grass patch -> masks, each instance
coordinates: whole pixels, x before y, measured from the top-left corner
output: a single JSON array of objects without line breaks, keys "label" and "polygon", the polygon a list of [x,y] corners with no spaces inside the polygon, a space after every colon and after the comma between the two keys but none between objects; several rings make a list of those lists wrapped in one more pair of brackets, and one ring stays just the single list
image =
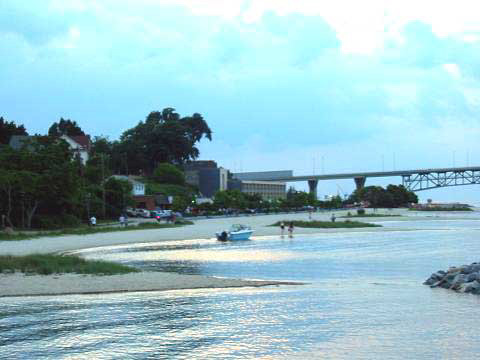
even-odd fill
[{"label": "grass patch", "polygon": [[44,255],[38,254],[23,256],[0,256],[0,272],[14,272],[19,271],[25,273],[34,273],[44,275],[67,273],[106,275],[123,274],[135,272],[139,272],[139,270],[134,268],[119,264],[110,262],[93,260],[86,260],[80,257],[72,255],[54,255],[48,254]]},{"label": "grass patch", "polygon": [[382,214],[370,213],[368,214],[362,214],[364,215],[359,214],[355,214],[338,217],[341,218],[358,218],[373,217],[371,218],[378,217],[398,217],[403,215],[389,214]]},{"label": "grass patch", "polygon": [[[301,221],[297,220],[293,221],[287,220],[282,220],[286,227],[292,222],[295,227],[314,228],[352,228],[375,227],[381,227],[381,225],[374,224],[361,222],[357,221],[349,221],[349,220],[337,222],[325,221]],[[279,221],[269,226],[280,226],[281,221]]]},{"label": "grass patch", "polygon": [[86,226],[75,228],[65,229],[57,231],[41,231],[28,233],[22,232],[12,234],[0,233],[0,240],[23,240],[42,237],[51,236],[78,235],[86,235],[99,233],[140,230],[149,229],[157,229],[178,227],[193,224],[193,222],[184,219],[175,221],[175,224],[146,222],[135,225],[131,225],[126,227],[96,226],[92,227]]},{"label": "grass patch", "polygon": [[409,208],[410,211],[474,211],[472,208],[468,207],[430,207],[426,208]]}]

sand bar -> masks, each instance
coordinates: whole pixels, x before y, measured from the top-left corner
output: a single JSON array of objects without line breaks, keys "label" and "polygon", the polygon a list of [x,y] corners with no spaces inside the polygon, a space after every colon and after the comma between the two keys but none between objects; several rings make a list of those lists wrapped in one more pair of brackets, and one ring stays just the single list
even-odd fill
[{"label": "sand bar", "polygon": [[63,295],[78,294],[90,294],[120,292],[159,291],[185,289],[216,288],[247,287],[254,287],[278,285],[300,285],[301,283],[274,281],[249,280],[218,278],[209,276],[193,275],[186,275],[157,272],[143,272],[121,275],[101,276],[73,274],[51,275],[26,275],[18,273],[12,274],[5,274],[0,276],[0,297],[25,296]]}]

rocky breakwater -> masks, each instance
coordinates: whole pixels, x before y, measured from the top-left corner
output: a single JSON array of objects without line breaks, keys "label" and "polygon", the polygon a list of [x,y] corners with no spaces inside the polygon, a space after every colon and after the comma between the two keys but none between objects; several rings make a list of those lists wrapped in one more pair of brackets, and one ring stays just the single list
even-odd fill
[{"label": "rocky breakwater", "polygon": [[424,285],[428,285],[433,288],[438,287],[449,289],[459,292],[480,295],[480,263],[475,262],[469,265],[465,265],[458,267],[451,267],[446,271],[440,270],[430,276],[431,277],[424,282]]}]

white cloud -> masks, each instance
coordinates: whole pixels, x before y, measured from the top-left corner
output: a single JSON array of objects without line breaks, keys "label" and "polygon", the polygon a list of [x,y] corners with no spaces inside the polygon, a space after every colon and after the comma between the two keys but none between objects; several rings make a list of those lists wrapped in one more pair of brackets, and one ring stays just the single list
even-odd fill
[{"label": "white cloud", "polygon": [[456,79],[460,79],[462,77],[461,72],[457,64],[449,63],[451,64],[443,64],[443,67],[447,73],[449,73],[452,77]]}]

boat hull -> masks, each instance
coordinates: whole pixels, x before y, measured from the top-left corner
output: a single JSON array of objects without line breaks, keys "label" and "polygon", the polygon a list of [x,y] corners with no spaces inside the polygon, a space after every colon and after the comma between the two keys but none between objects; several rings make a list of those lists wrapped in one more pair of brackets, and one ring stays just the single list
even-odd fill
[{"label": "boat hull", "polygon": [[248,240],[252,234],[254,232],[252,231],[243,231],[245,232],[234,233],[230,233],[229,236],[229,240],[233,241],[242,240]]},{"label": "boat hull", "polygon": [[226,237],[221,233],[216,233],[217,239],[217,240],[224,241],[234,241],[249,240],[249,239],[253,232],[253,230],[243,230],[245,231],[233,232],[228,232]]}]

